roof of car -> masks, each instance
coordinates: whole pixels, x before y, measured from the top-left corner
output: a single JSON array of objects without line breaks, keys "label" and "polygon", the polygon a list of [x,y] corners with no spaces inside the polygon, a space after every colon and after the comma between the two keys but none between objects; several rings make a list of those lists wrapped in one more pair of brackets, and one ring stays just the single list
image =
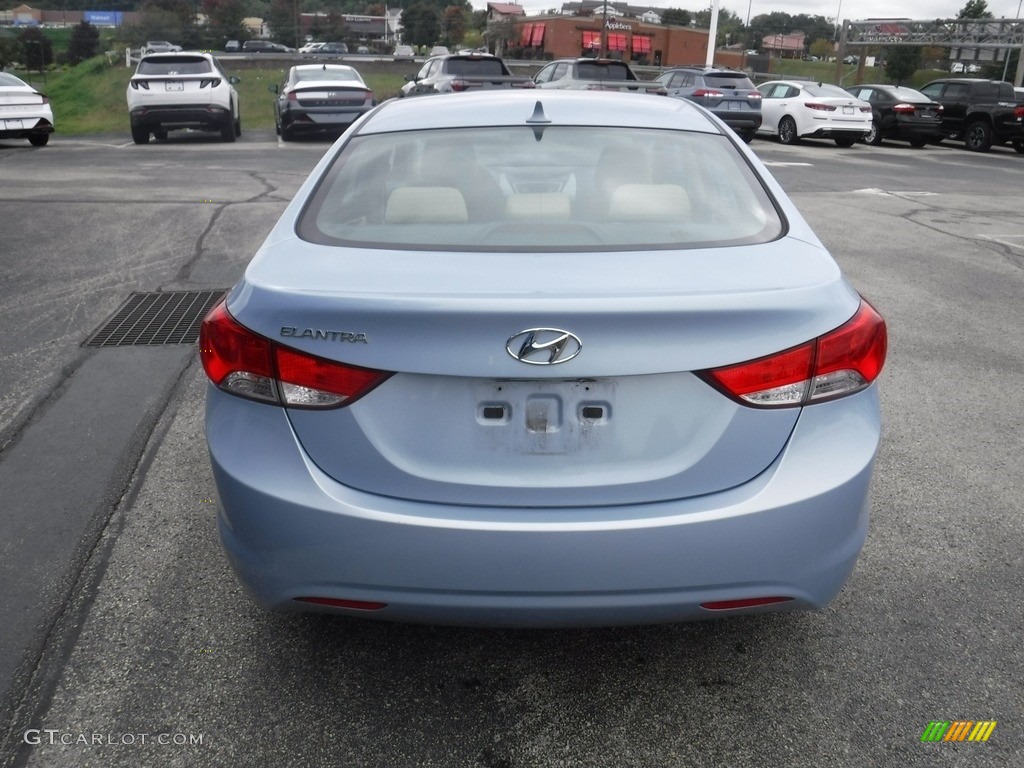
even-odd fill
[{"label": "roof of car", "polygon": [[476,93],[443,94],[426,99],[396,99],[385,102],[359,130],[362,134],[440,128],[502,126],[519,124],[541,127],[552,125],[585,125],[692,130],[719,134],[720,129],[694,104],[685,100],[635,93],[548,90],[542,91],[513,91],[495,90]]}]

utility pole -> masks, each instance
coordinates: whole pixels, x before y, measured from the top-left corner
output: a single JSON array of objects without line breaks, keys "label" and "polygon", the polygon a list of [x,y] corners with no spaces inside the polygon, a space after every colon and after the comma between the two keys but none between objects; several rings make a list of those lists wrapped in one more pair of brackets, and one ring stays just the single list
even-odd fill
[{"label": "utility pole", "polygon": [[718,22],[718,18],[719,0],[712,0],[710,26],[709,32],[708,47],[705,64],[709,67],[713,66],[714,56],[716,45]]}]

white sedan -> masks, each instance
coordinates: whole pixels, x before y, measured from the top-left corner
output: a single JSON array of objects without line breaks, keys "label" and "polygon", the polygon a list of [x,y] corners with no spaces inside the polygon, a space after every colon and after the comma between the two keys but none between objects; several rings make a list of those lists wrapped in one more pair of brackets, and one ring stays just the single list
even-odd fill
[{"label": "white sedan", "polygon": [[49,134],[54,131],[54,117],[47,97],[20,79],[8,73],[0,72],[0,139],[27,138],[33,146],[44,146],[49,141]]},{"label": "white sedan", "polygon": [[762,123],[757,133],[761,135],[777,135],[783,144],[794,144],[805,138],[832,138],[839,147],[849,147],[870,132],[872,124],[872,109],[869,103],[856,98],[838,86],[816,82],[792,81],[769,81],[757,87],[762,95]]}]

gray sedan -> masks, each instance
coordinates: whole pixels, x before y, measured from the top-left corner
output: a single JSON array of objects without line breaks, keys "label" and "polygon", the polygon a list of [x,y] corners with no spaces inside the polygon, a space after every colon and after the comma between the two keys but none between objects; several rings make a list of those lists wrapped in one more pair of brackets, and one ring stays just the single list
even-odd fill
[{"label": "gray sedan", "polygon": [[206,434],[219,499],[218,522],[223,545],[238,576],[257,600],[271,609],[313,610],[399,621],[516,626],[608,625],[665,622],[775,610],[821,608],[835,597],[852,571],[868,529],[868,491],[881,427],[876,383],[886,354],[886,324],[844,278],[835,262],[755,155],[730,130],[690,102],[633,93],[494,91],[385,102],[356,124],[331,148],[299,191],[233,290],[203,322],[199,349],[208,379]]}]

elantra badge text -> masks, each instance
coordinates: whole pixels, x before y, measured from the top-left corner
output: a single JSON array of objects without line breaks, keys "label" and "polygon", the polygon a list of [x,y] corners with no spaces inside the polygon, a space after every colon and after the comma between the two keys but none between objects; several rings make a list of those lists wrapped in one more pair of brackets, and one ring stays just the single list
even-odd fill
[{"label": "elantra badge text", "polygon": [[552,365],[566,362],[577,356],[582,348],[582,341],[572,333],[560,329],[546,328],[533,328],[521,331],[509,338],[506,347],[507,352],[514,358],[524,363],[534,365]]},{"label": "elantra badge text", "polygon": [[327,330],[306,328],[302,329],[292,326],[282,326],[280,330],[280,336],[285,337],[304,338],[316,340],[324,340],[357,343],[368,343],[367,334],[362,332],[356,333],[344,331]]}]

